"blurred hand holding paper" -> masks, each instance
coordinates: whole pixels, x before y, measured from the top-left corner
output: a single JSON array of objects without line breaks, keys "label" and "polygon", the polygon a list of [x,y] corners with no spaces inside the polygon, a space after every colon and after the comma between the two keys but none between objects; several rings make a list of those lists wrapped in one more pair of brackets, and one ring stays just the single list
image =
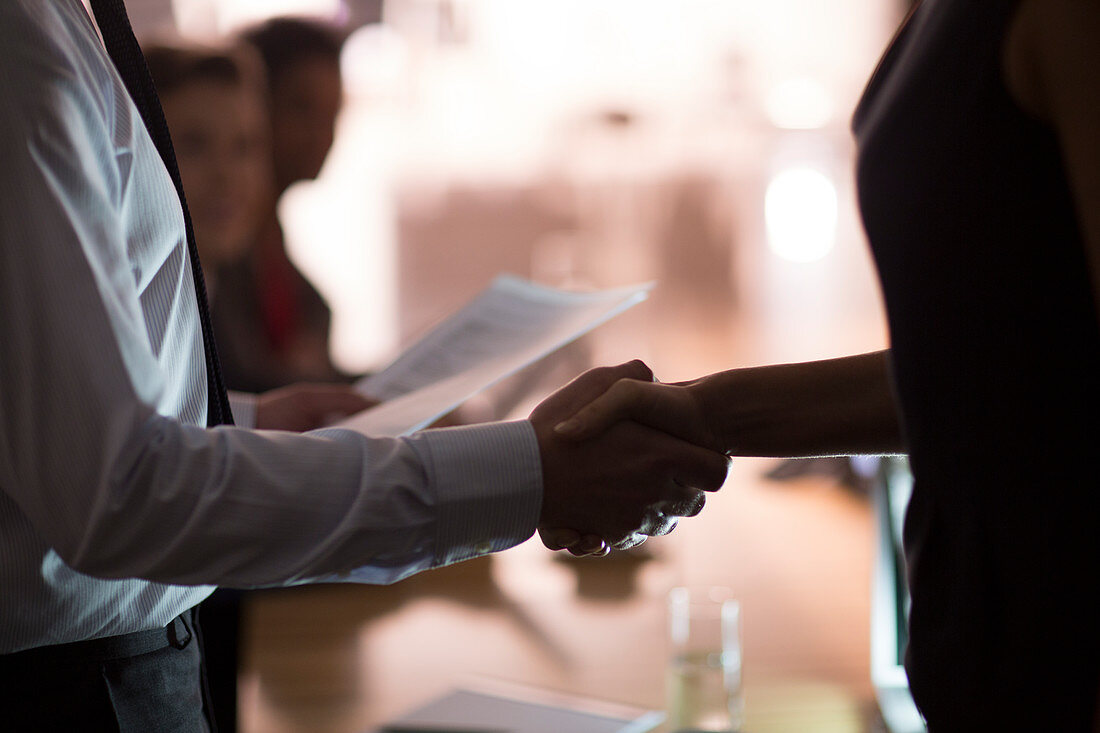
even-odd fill
[{"label": "blurred hand holding paper", "polygon": [[356,386],[365,394],[384,402],[337,424],[372,436],[398,436],[421,429],[482,390],[560,348],[646,298],[654,283],[594,292],[570,292],[537,285],[511,275],[500,275],[474,300],[434,328],[381,371],[361,380]]}]

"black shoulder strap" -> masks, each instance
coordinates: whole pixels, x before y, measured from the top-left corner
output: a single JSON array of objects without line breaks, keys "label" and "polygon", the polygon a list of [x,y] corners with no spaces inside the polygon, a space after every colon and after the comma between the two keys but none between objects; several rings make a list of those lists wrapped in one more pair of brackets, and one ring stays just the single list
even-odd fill
[{"label": "black shoulder strap", "polygon": [[195,241],[193,228],[167,124],[148,68],[127,16],[123,0],[91,0],[91,6],[108,52],[134,102],[176,188],[183,211],[189,257],[196,290],[206,361],[208,396],[208,426],[234,423],[231,412],[214,341],[204,280]]}]

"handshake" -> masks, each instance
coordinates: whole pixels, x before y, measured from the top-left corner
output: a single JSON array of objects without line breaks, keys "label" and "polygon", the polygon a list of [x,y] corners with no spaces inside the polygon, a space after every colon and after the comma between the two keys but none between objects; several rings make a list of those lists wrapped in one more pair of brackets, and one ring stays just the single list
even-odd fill
[{"label": "handshake", "polygon": [[[543,496],[538,528],[544,544],[552,550],[567,550],[576,555],[607,555],[612,548],[624,549],[640,544],[646,537],[671,533],[679,518],[694,516],[702,510],[706,492],[721,488],[729,468],[724,444],[704,407],[706,402],[723,402],[710,391],[702,398],[699,389],[707,389],[707,378],[684,384],[657,384],[650,369],[639,360],[620,365],[589,370],[539,404],[530,415],[539,445],[543,476]],[[303,431],[326,425],[333,415],[353,414],[376,404],[345,385],[299,384],[265,393],[257,400],[255,422],[258,428]]]},{"label": "handshake", "polygon": [[[906,453],[908,449],[894,397],[889,350],[810,362],[732,369],[674,385],[657,383],[648,367],[639,361],[589,370],[539,404],[529,417],[537,436],[543,472],[543,498],[538,528],[544,544],[554,550],[566,549],[577,555],[605,555],[612,548],[629,548],[652,536],[670,533],[679,518],[696,515],[703,508],[705,492],[718,490],[725,481],[729,455],[779,457]],[[259,427],[306,429],[322,415],[338,411],[348,414],[366,407],[362,396],[332,385],[321,388],[280,390],[261,397],[256,412]]]},{"label": "handshake", "polygon": [[679,518],[694,516],[702,510],[706,491],[717,491],[726,479],[729,460],[707,432],[704,411],[696,396],[683,386],[656,384],[651,370],[638,360],[615,367],[601,367],[586,372],[539,404],[529,416],[538,440],[542,462],[544,492],[538,528],[543,543],[552,550],[566,549],[575,555],[607,555],[611,548],[624,549],[640,544],[647,537],[671,533]]}]

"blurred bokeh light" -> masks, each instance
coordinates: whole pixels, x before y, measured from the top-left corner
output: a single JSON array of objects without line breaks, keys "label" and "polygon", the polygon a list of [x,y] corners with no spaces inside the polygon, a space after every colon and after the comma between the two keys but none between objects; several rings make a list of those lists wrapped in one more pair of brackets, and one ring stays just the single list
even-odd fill
[{"label": "blurred bokeh light", "polygon": [[[374,367],[411,335],[486,283],[493,269],[507,265],[529,276],[553,270],[559,280],[607,287],[642,277],[663,278],[671,225],[690,179],[702,198],[694,205],[721,235],[726,253],[716,258],[713,243],[695,249],[700,271],[721,269],[728,293],[693,291],[691,296],[740,307],[743,313],[780,301],[791,319],[808,294],[839,292],[829,282],[846,280],[842,302],[803,304],[807,319],[877,303],[851,190],[849,114],[900,13],[902,3],[890,0],[562,0],[384,0],[377,23],[354,25],[363,12],[356,0],[172,0],[178,31],[201,40],[215,38],[272,15],[299,14],[331,20],[349,32],[342,61],[347,102],[333,151],[319,180],[291,188],[280,207],[292,256],[329,299],[334,309],[333,356],[348,370]],[[447,220],[462,199],[467,212],[484,209],[475,231],[462,235]],[[807,267],[807,261],[820,263],[794,277],[783,274],[782,266]],[[522,219],[521,198],[540,213]],[[512,242],[523,256],[500,254]]]}]

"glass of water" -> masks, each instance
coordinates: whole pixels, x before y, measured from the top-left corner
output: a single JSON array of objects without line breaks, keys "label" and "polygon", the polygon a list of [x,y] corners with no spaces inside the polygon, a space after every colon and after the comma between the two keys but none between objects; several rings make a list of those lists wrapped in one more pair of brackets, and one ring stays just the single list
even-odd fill
[{"label": "glass of water", "polygon": [[668,729],[672,731],[701,731],[727,733],[740,730],[743,724],[744,707],[741,680],[741,607],[729,588],[713,586],[700,587],[678,587],[669,592],[668,601],[670,652],[667,673],[667,697]]}]

